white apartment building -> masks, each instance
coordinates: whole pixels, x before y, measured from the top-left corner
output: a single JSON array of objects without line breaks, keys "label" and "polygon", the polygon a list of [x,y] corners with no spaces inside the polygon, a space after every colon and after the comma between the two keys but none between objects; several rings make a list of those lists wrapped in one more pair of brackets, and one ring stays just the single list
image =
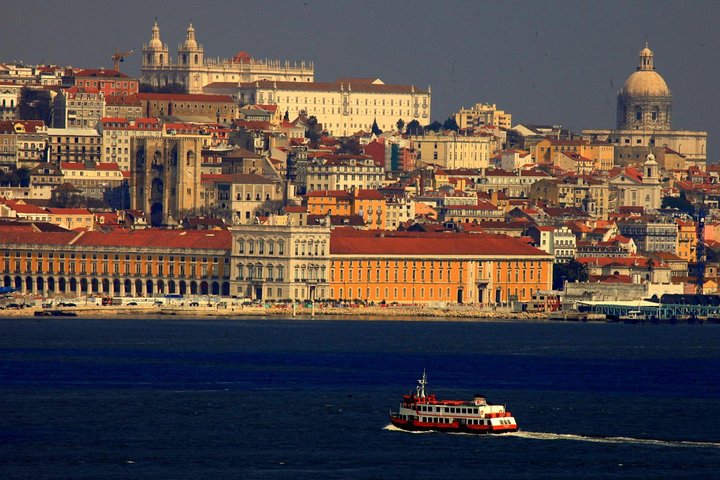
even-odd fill
[{"label": "white apartment building", "polygon": [[529,164],[534,164],[533,158],[530,152],[519,150],[505,150],[500,153],[500,168],[507,171],[516,171]]},{"label": "white apartment building", "polygon": [[72,162],[92,162],[96,163],[100,161],[101,153],[101,138],[96,128],[47,128],[48,142],[48,150],[47,161],[53,163],[57,163],[65,161]]},{"label": "white apartment building", "polygon": [[67,89],[63,89],[55,98],[54,102],[53,121],[53,126],[57,128],[96,128],[98,121],[105,116],[105,101],[103,93],[97,89],[92,87],[80,87],[74,86]]},{"label": "white apartment building", "polygon": [[131,147],[131,139],[136,138],[141,138],[162,137],[163,126],[160,120],[156,118],[139,118],[133,121],[130,121],[124,118],[107,118],[102,118],[98,126],[98,130],[102,138],[102,151],[100,161],[102,163],[112,163],[117,164],[121,171],[127,171],[130,169]]},{"label": "white apartment building", "polygon": [[404,198],[393,198],[386,201],[386,222],[385,229],[390,230],[396,230],[398,226],[410,220],[414,220],[415,216],[415,208],[416,202],[412,200],[408,200]]},{"label": "white apartment building", "polygon": [[412,136],[408,138],[414,145],[417,151],[417,161],[429,164],[436,164],[451,169],[470,168],[468,169],[488,168],[492,149],[493,137],[488,135],[461,135],[453,131],[450,135],[441,133]]},{"label": "white apartment building", "polygon": [[352,189],[377,189],[381,187],[385,178],[385,172],[383,167],[376,164],[373,159],[363,156],[339,155],[330,155],[326,157],[317,157],[309,160],[306,169],[306,192],[321,190],[343,190],[348,191]]}]

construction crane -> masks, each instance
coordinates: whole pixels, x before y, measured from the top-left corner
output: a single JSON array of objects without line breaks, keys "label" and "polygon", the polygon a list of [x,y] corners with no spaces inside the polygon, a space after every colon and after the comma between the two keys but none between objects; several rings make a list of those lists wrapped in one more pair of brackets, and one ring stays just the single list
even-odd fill
[{"label": "construction crane", "polygon": [[133,53],[133,50],[122,52],[117,49],[111,57],[114,63],[114,70],[119,72],[120,68],[120,63],[123,62],[129,56]]}]

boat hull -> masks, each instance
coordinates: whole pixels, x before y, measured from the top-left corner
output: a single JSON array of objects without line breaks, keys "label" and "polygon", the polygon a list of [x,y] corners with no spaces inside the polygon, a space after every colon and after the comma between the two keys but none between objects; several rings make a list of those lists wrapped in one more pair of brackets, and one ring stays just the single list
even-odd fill
[{"label": "boat hull", "polygon": [[393,426],[403,430],[417,432],[430,431],[454,433],[489,434],[497,434],[510,433],[518,431],[517,425],[469,425],[456,422],[445,424],[425,423],[412,420],[404,420],[391,415],[390,420]]}]

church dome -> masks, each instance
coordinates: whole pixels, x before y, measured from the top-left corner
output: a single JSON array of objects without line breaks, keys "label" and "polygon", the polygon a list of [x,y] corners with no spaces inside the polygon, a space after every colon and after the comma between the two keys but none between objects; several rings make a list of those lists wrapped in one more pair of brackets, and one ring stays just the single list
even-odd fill
[{"label": "church dome", "polygon": [[186,38],[183,45],[183,49],[188,50],[193,50],[198,48],[197,42],[195,38],[195,30],[191,22],[186,32]]},{"label": "church dome", "polygon": [[626,81],[620,93],[629,96],[670,96],[670,91],[663,77],[653,70],[639,70],[630,75]]},{"label": "church dome", "polygon": [[148,46],[151,49],[162,49],[163,47],[162,43],[160,39],[160,32],[158,24],[156,19],[154,24],[152,28],[152,36]]},{"label": "church dome", "polygon": [[663,77],[654,70],[654,54],[646,42],[645,46],[639,53],[639,65],[636,72],[629,76],[620,92],[621,95],[625,95],[633,97],[652,96],[671,96],[670,91]]}]

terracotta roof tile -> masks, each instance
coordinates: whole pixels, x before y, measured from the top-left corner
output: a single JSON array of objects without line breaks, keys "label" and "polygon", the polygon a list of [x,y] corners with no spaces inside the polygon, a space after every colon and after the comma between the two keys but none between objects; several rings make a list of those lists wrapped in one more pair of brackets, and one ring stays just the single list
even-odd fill
[{"label": "terracotta roof tile", "polygon": [[334,230],[331,236],[331,255],[465,255],[520,256],[550,256],[544,252],[516,239],[505,235],[446,233],[410,233],[406,232],[376,233],[372,236],[366,235],[336,234]]}]

